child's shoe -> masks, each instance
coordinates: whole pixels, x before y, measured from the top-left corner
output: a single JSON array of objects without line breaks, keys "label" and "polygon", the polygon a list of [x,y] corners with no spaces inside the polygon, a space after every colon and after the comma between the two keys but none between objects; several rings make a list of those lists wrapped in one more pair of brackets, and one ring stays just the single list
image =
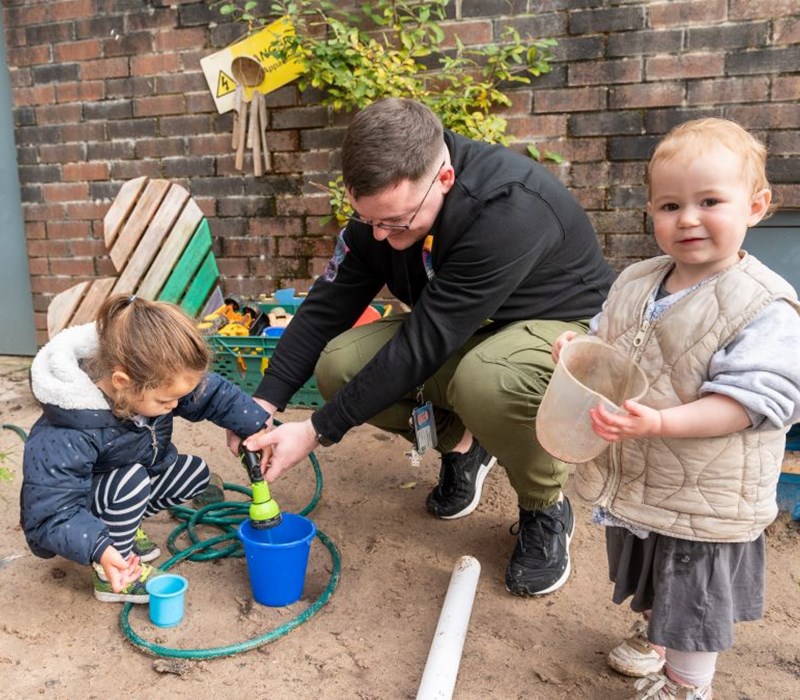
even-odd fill
[{"label": "child's shoe", "polygon": [[710,684],[698,687],[680,685],[669,678],[663,673],[648,675],[636,681],[634,687],[637,692],[633,700],[712,700],[712,688]]},{"label": "child's shoe", "polygon": [[164,573],[148,564],[141,564],[141,572],[138,579],[131,582],[119,592],[114,592],[111,585],[108,581],[100,564],[92,563],[94,595],[100,602],[128,602],[138,604],[147,603],[150,599],[145,587],[147,580]]},{"label": "child's shoe", "polygon": [[647,637],[647,629],[646,622],[640,619],[636,621],[632,627],[633,635],[622,642],[609,653],[607,661],[610,667],[621,674],[634,677],[642,677],[660,672],[665,662],[664,649],[651,643]]},{"label": "child's shoe", "polygon": [[139,556],[141,562],[146,563],[154,560],[160,556],[161,552],[159,548],[140,527],[135,534],[132,550],[133,554]]}]

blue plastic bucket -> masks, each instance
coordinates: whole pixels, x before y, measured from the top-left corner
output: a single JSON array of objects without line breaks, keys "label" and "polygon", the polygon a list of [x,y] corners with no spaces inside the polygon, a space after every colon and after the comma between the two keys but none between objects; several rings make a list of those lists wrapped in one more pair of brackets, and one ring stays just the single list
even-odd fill
[{"label": "blue plastic bucket", "polygon": [[180,623],[184,614],[184,601],[188,583],[186,579],[179,575],[166,573],[154,577],[148,580],[145,587],[149,595],[149,614],[151,622],[155,625],[161,627],[172,627]]},{"label": "blue plastic bucket", "polygon": [[251,588],[255,601],[266,606],[277,607],[289,605],[299,600],[302,595],[311,543],[316,533],[316,527],[312,521],[300,515],[283,512],[281,523],[275,527],[264,530],[257,530],[253,528],[249,519],[243,521],[237,531],[243,544]]}]

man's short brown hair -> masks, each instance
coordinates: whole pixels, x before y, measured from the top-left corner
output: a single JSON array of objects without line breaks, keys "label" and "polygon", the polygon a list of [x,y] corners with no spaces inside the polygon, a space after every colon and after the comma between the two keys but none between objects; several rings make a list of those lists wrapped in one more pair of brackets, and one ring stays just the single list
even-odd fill
[{"label": "man's short brown hair", "polygon": [[443,128],[440,120],[428,107],[414,100],[398,98],[388,98],[372,103],[355,116],[347,131],[342,150],[342,164],[344,184],[355,199],[377,193],[404,180],[416,182],[431,171],[442,154],[443,146]]}]

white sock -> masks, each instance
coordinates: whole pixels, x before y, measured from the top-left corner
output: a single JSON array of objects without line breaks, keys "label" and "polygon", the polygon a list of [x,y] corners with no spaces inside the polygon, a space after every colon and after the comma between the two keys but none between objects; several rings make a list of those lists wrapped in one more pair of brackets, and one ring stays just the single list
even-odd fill
[{"label": "white sock", "polygon": [[666,648],[666,674],[674,681],[683,685],[698,687],[709,685],[713,682],[718,654],[717,652],[687,652]]}]

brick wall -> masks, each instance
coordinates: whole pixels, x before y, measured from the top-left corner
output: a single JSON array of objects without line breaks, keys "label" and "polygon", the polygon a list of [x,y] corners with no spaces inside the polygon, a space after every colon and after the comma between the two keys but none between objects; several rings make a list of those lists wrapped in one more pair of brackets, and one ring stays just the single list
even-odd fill
[{"label": "brick wall", "polygon": [[[231,114],[217,115],[198,62],[238,38],[241,31],[197,0],[4,0],[3,11],[13,96],[18,160],[39,342],[45,341],[45,314],[51,296],[86,278],[114,274],[102,242],[102,217],[123,181],[143,174],[178,181],[189,189],[210,220],[216,255],[227,293],[251,294],[289,285],[305,290],[333,250],[334,225],[322,223],[329,210],[326,197],[309,183],[326,182],[335,172],[347,118],[319,107],[314,92],[300,94],[292,84],[267,96],[273,171],[258,179],[236,171],[230,146]],[[456,0],[449,6],[448,43],[456,32],[473,44],[488,42],[510,24],[524,34],[559,39],[554,72],[513,93],[513,106],[505,111],[515,148],[523,151],[528,143],[560,153],[567,161],[552,168],[589,211],[607,256],[616,267],[656,252],[644,216],[644,167],[653,143],[675,123],[704,114],[734,118],[765,140],[771,152],[769,172],[777,194],[786,207],[800,207],[800,67],[800,22],[796,0],[716,0],[645,2],[638,0]]]}]

